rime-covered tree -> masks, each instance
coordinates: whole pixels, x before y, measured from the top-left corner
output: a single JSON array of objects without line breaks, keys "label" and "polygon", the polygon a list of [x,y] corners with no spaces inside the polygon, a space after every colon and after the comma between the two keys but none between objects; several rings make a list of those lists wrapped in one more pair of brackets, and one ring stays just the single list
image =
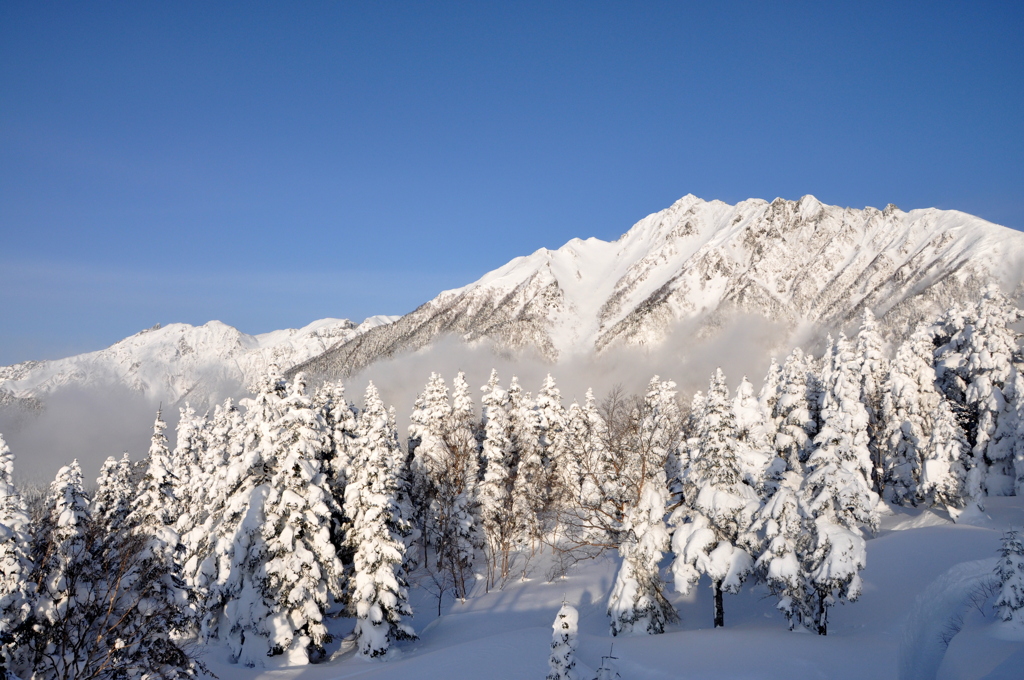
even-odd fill
[{"label": "rime-covered tree", "polygon": [[1007,495],[1013,493],[1017,475],[1013,468],[1018,426],[1014,380],[1015,364],[1019,359],[1018,335],[1010,326],[1021,317],[1021,311],[1012,306],[996,286],[988,286],[975,308],[966,312],[956,309],[949,311],[940,322],[936,354],[936,368],[939,387],[952,402],[971,449],[967,464],[966,497],[977,500],[986,495]]},{"label": "rime-covered tree", "polygon": [[754,514],[760,506],[755,490],[744,481],[740,464],[735,412],[730,401],[724,374],[718,368],[711,380],[700,419],[699,431],[691,456],[684,484],[686,503],[674,512],[670,522],[675,527],[672,542],[675,557],[672,566],[676,590],[686,594],[703,573],[711,579],[714,596],[714,626],[724,626],[723,592],[737,592],[754,565],[747,548],[754,542],[750,530]]},{"label": "rime-covered tree", "polygon": [[963,463],[969,452],[967,442],[948,401],[940,398],[930,417],[931,431],[922,453],[921,470],[917,491],[919,497],[929,506],[943,505],[955,520],[964,504],[964,486],[966,482],[966,472]]},{"label": "rime-covered tree", "polygon": [[510,441],[517,455],[517,463],[512,493],[512,510],[520,530],[518,541],[521,546],[528,547],[532,553],[538,546],[543,533],[544,513],[548,503],[547,474],[541,447],[541,420],[534,401],[529,393],[524,393],[519,385],[517,377],[513,375],[508,390],[508,411],[511,433]]},{"label": "rime-covered tree", "polygon": [[567,445],[567,413],[562,404],[560,392],[552,376],[548,373],[537,396],[535,405],[538,423],[538,446],[544,471],[542,484],[547,495],[545,510],[551,510],[550,506],[560,502],[562,493],[560,467],[570,464],[564,459]]},{"label": "rime-covered tree", "polygon": [[132,513],[132,523],[136,525],[151,521],[160,525],[173,526],[178,518],[178,500],[175,494],[177,483],[172,456],[167,446],[168,442],[164,432],[167,426],[162,419],[162,414],[158,410],[154,426],[151,443],[146,461],[146,472],[140,484]]},{"label": "rime-covered tree", "polygon": [[97,490],[92,500],[91,513],[96,522],[111,530],[123,528],[125,521],[129,515],[135,496],[135,490],[131,481],[132,463],[126,451],[120,460],[109,456],[102,465],[97,482]]},{"label": "rime-covered tree", "polygon": [[359,652],[364,657],[373,658],[385,655],[393,641],[415,639],[416,635],[404,619],[412,615],[408,600],[403,564],[405,560],[405,538],[409,531],[407,521],[401,517],[397,499],[399,471],[394,468],[396,437],[391,430],[387,413],[374,385],[370,383],[367,388],[358,427],[358,453],[354,467],[355,475],[346,488],[345,512],[353,520],[348,540],[354,548],[353,573],[350,580],[349,606],[356,619],[355,633]]},{"label": "rime-covered tree", "polygon": [[1019,626],[1024,626],[1024,542],[1019,531],[1011,529],[1002,536],[996,571],[1000,584],[997,599],[995,605],[1000,619],[1005,622],[1011,622]]},{"label": "rime-covered tree", "polygon": [[779,396],[775,404],[773,418],[777,424],[774,442],[776,453],[787,462],[789,469],[800,471],[812,445],[812,439],[817,431],[816,413],[817,407],[810,402],[816,398],[815,387],[809,380],[811,369],[809,358],[805,356],[800,348],[796,348],[787,358],[783,366],[779,389]]},{"label": "rime-covered tree", "polygon": [[944,399],[935,386],[932,333],[929,328],[919,328],[897,350],[884,386],[878,446],[882,456],[884,494],[887,499],[902,505],[915,503],[918,499],[922,460],[926,455],[928,442],[934,428],[933,419],[935,411]]},{"label": "rime-covered tree", "polygon": [[871,482],[873,490],[878,494],[882,493],[884,467],[883,463],[884,451],[882,443],[883,419],[882,415],[885,380],[889,370],[885,352],[885,344],[878,330],[874,315],[870,309],[865,306],[856,340],[855,352],[859,366],[860,401],[864,406],[868,416],[867,435],[872,464]]},{"label": "rime-covered tree", "polygon": [[[13,465],[14,457],[2,436],[0,436],[0,639],[7,640],[12,639],[15,632],[26,620],[31,610],[34,589],[29,579],[31,571],[30,551],[31,547],[27,532],[29,520],[25,505],[13,482]],[[6,676],[6,670],[10,669],[12,648],[4,641],[0,647],[0,675]]]},{"label": "rime-covered tree", "polygon": [[148,536],[127,526],[110,530],[96,524],[90,514],[77,461],[59,471],[48,498],[49,514],[42,522],[35,539],[35,566],[32,577],[37,590],[30,622],[15,637],[14,670],[42,679],[71,678],[180,679],[194,677],[196,668],[190,651],[179,642],[187,632],[184,599],[172,602],[165,599],[166,573],[161,560],[154,558],[154,546]]},{"label": "rime-covered tree", "polygon": [[572,606],[563,602],[562,606],[557,614],[552,627],[553,632],[549,662],[549,671],[545,680],[579,680],[580,676],[575,669],[575,654],[578,643],[578,611]]},{"label": "rime-covered tree", "polygon": [[825,392],[821,413],[822,427],[814,441],[815,447],[805,466],[806,475],[800,490],[800,502],[811,523],[813,545],[807,560],[807,568],[816,589],[814,623],[819,634],[827,634],[827,610],[838,599],[856,600],[861,590],[860,570],[866,565],[865,542],[860,530],[861,524],[877,529],[878,518],[875,509],[878,497],[870,488],[871,460],[866,444],[868,417],[859,397],[859,381],[856,358],[844,336],[840,337],[826,356],[826,365],[822,382]]},{"label": "rime-covered tree", "polygon": [[342,598],[343,572],[332,538],[332,527],[338,522],[341,511],[332,494],[327,471],[330,442],[326,423],[305,392],[304,376],[300,373],[293,381],[282,405],[274,454],[276,462],[263,508],[264,524],[261,530],[265,543],[264,561],[256,576],[265,578],[264,587],[270,615],[264,626],[269,653],[285,653],[294,664],[320,659],[324,653],[323,645],[331,639],[325,625],[326,612],[333,602]]},{"label": "rime-covered tree", "polygon": [[512,556],[518,531],[516,519],[511,507],[511,502],[516,466],[516,461],[512,441],[511,425],[507,409],[507,393],[499,386],[497,372],[492,370],[489,380],[483,388],[482,406],[484,475],[479,488],[480,514],[485,537],[488,568],[488,586],[492,587],[507,580],[510,574]]},{"label": "rime-covered tree", "polygon": [[658,469],[645,486],[638,503],[627,513],[623,528],[623,540],[618,549],[622,560],[609,601],[608,614],[611,618],[611,631],[613,635],[646,634],[661,634],[666,624],[677,619],[677,614],[665,597],[658,566],[669,545],[669,534],[664,521],[668,492],[664,470]]},{"label": "rime-covered tree", "polygon": [[754,395],[753,385],[744,377],[738,387],[732,405],[736,425],[737,453],[743,480],[751,487],[760,493],[765,493],[766,482],[771,487],[775,482],[766,478],[776,455],[770,440],[770,429],[760,402]]}]

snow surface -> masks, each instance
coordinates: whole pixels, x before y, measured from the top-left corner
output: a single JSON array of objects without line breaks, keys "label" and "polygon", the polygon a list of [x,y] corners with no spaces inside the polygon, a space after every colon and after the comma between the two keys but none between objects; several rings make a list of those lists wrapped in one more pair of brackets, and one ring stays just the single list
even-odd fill
[{"label": "snow surface", "polygon": [[[536,561],[527,581],[512,581],[503,591],[484,592],[482,579],[466,603],[445,600],[439,617],[436,598],[422,588],[411,589],[418,641],[398,644],[389,660],[370,662],[356,657],[349,643],[335,642],[329,648],[333,658],[320,665],[256,670],[226,664],[227,649],[212,648],[205,660],[220,678],[271,680],[354,678],[429,680],[543,678],[548,669],[552,622],[564,599],[579,610],[579,645],[576,656],[580,678],[591,678],[613,643],[621,678],[632,680],[687,678],[706,680],[745,678],[899,679],[900,647],[919,597],[961,563],[994,558],[1003,529],[1024,519],[1024,498],[987,498],[986,511],[956,525],[934,512],[891,507],[877,536],[867,541],[868,561],[861,598],[831,611],[828,636],[788,632],[786,621],[762,587],[745,587],[738,595],[725,595],[725,629],[713,629],[711,592],[705,579],[686,598],[666,588],[682,619],[661,635],[611,638],[608,633],[607,601],[620,560],[614,554],[578,565],[566,578],[547,583],[543,561]],[[942,680],[967,680],[1023,677],[1024,641],[996,624],[991,598],[965,615],[962,629],[939,660],[936,677]],[[352,620],[338,619],[330,624],[341,636],[352,630]]]}]

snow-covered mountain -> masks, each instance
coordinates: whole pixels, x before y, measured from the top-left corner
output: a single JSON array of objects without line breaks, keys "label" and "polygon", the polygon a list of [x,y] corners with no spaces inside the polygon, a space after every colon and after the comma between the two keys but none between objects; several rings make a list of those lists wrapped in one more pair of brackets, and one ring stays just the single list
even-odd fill
[{"label": "snow-covered mountain", "polygon": [[665,210],[644,218],[614,242],[574,239],[557,250],[542,249],[512,261],[464,288],[446,291],[399,320],[343,342],[295,369],[327,377],[343,376],[397,352],[424,347],[446,333],[471,341],[487,338],[499,349],[533,348],[552,361],[621,344],[648,345],[662,341],[682,320],[695,322],[698,334],[708,335],[738,310],[795,325],[805,321],[827,327],[842,326],[869,306],[891,329],[905,328],[940,311],[954,301],[975,296],[980,286],[994,279],[1008,292],[1016,292],[1024,278],[1024,234],[961,212],[932,209],[902,211],[895,207],[855,209],[824,205],[811,195],[797,201],[752,199],[733,205],[687,195]]},{"label": "snow-covered mountain", "polygon": [[322,353],[336,343],[349,340],[371,329],[391,322],[398,317],[374,316],[358,325],[343,319],[322,319],[299,329],[280,330],[258,335],[249,335],[219,321],[213,321],[201,326],[178,323],[144,330],[103,350],[52,361],[27,362],[0,368],[0,407],[6,404],[32,408],[44,403],[47,396],[62,388],[101,388],[107,386],[121,386],[169,406],[188,401],[198,406],[229,396],[235,396],[273,362],[286,369]]}]

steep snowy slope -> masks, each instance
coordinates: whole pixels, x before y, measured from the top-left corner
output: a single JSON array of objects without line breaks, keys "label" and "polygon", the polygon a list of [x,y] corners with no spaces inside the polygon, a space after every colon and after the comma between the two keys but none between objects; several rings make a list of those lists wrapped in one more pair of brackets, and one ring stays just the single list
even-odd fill
[{"label": "steep snowy slope", "polygon": [[533,347],[549,360],[605,349],[616,344],[656,344],[665,338],[678,321],[694,320],[701,334],[712,333],[730,314],[741,311],[784,322],[813,322],[828,326],[846,323],[868,305],[893,327],[907,326],[976,291],[981,284],[993,280],[1014,292],[1024,277],[1024,235],[960,212],[929,209],[904,212],[893,206],[857,210],[825,205],[808,195],[798,201],[750,199],[733,206],[688,195],[664,211],[645,217],[615,242],[574,239],[556,251],[544,249],[514,260],[463,288],[446,291],[396,322],[343,342],[300,368],[324,376],[346,375],[394,352],[424,347],[443,334],[454,334],[470,341],[488,338],[501,349]]},{"label": "steep snowy slope", "polygon": [[0,368],[0,407],[5,403],[31,407],[41,404],[50,393],[65,387],[91,388],[112,385],[123,386],[169,406],[188,400],[198,406],[228,396],[235,396],[272,362],[285,369],[322,353],[336,343],[346,341],[368,330],[393,321],[396,317],[376,316],[357,326],[349,320],[322,319],[299,329],[288,329],[252,336],[216,320],[199,327],[178,323],[145,330],[102,350],[53,361],[29,362]]}]

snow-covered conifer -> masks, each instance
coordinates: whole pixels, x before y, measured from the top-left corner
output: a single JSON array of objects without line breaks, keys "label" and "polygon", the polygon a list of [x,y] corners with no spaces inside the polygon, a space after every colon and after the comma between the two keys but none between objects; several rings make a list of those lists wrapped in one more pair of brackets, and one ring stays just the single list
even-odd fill
[{"label": "snow-covered conifer", "polygon": [[489,588],[509,578],[512,552],[518,531],[514,514],[511,509],[511,502],[516,463],[511,440],[511,425],[507,410],[507,393],[499,386],[497,372],[492,370],[489,380],[483,388],[482,415],[484,434],[482,453],[484,461],[484,476],[479,488],[480,513],[486,542]]},{"label": "snow-covered conifer", "polygon": [[548,496],[548,503],[558,503],[562,493],[560,467],[568,463],[564,460],[567,443],[566,439],[567,413],[562,404],[560,392],[552,376],[548,373],[536,398],[536,409],[538,421],[538,444],[544,471],[543,485]]},{"label": "snow-covered conifer", "polygon": [[1003,622],[1011,622],[1019,626],[1024,626],[1024,542],[1019,531],[1011,529],[1002,536],[996,571],[1000,584],[996,604],[998,615]]},{"label": "snow-covered conifer", "polygon": [[548,502],[547,474],[541,447],[541,422],[534,401],[529,393],[524,393],[519,385],[517,377],[513,375],[508,390],[508,411],[512,435],[510,439],[518,461],[512,491],[512,511],[516,518],[520,531],[518,542],[534,551],[538,546],[543,530],[544,513]]},{"label": "snow-covered conifer", "polygon": [[956,420],[949,402],[945,398],[940,398],[929,419],[931,423],[931,432],[924,448],[919,483],[917,489],[918,495],[928,506],[943,505],[955,520],[964,504],[964,487],[966,480],[966,471],[963,464],[969,450],[964,434]]},{"label": "snow-covered conifer", "polygon": [[883,463],[884,447],[882,443],[883,421],[882,417],[884,386],[888,370],[888,363],[885,353],[885,344],[878,330],[874,315],[870,309],[865,306],[861,324],[857,335],[855,352],[859,363],[860,385],[860,399],[868,415],[867,435],[872,464],[871,482],[874,492],[881,494],[883,483]]},{"label": "snow-covered conifer", "polygon": [[405,558],[404,537],[410,532],[406,520],[401,517],[396,496],[398,489],[397,479],[399,471],[393,467],[395,434],[389,431],[389,418],[373,382],[367,386],[364,408],[359,421],[359,451],[355,466],[355,475],[346,488],[345,511],[353,523],[347,540],[354,546],[353,572],[350,583],[349,606],[357,619],[355,630],[359,652],[365,657],[378,657],[386,654],[393,641],[416,638],[412,628],[403,619],[412,615],[408,600],[403,565]]},{"label": "snow-covered conifer", "polygon": [[575,653],[578,643],[578,611],[572,606],[563,602],[553,624],[553,632],[549,662],[549,671],[545,680],[579,680],[579,675],[575,668]]},{"label": "snow-covered conifer", "polygon": [[677,619],[677,614],[665,597],[658,566],[669,545],[669,536],[664,519],[668,497],[667,481],[663,469],[658,469],[646,485],[638,502],[627,514],[623,528],[624,537],[618,551],[622,560],[609,601],[608,613],[611,618],[611,631],[613,635],[628,634],[661,634],[666,624]]},{"label": "snow-covered conifer", "polygon": [[[14,456],[0,435],[0,638],[10,639],[14,632],[27,618],[31,610],[33,587],[29,580],[31,569],[29,540],[26,531],[29,520],[24,503],[13,482],[13,464]],[[0,672],[10,669],[12,648],[5,641],[0,648]]]},{"label": "snow-covered conifer", "polygon": [[799,471],[810,450],[812,438],[817,431],[816,408],[810,403],[814,397],[813,386],[809,384],[810,368],[808,360],[800,348],[796,348],[787,358],[783,366],[778,398],[776,402],[773,417],[777,424],[774,444],[777,454],[787,462],[789,469]]},{"label": "snow-covered conifer", "polygon": [[152,522],[162,525],[173,526],[178,518],[178,504],[175,494],[177,480],[175,475],[173,462],[164,431],[168,425],[162,420],[162,414],[158,410],[154,426],[151,443],[146,462],[146,472],[141,482],[134,505],[131,518],[133,524]]},{"label": "snow-covered conifer", "polygon": [[292,662],[303,663],[323,656],[323,644],[330,640],[324,620],[332,598],[339,601],[342,596],[342,566],[333,543],[331,529],[339,520],[341,510],[336,503],[324,469],[330,452],[330,441],[326,423],[305,392],[304,377],[300,374],[293,380],[289,393],[283,402],[275,455],[277,464],[269,483],[270,488],[263,509],[265,519],[262,533],[266,540],[264,596],[270,605],[271,615],[266,624],[269,652],[285,653]]},{"label": "snow-covered conifer", "polygon": [[[736,396],[732,404],[736,424],[737,454],[743,479],[749,486],[762,493],[765,488],[766,476],[775,456],[775,452],[770,440],[769,429],[761,403],[754,395],[753,385],[744,377],[736,391]],[[770,485],[775,483],[769,480]]]},{"label": "snow-covered conifer", "polygon": [[91,513],[94,519],[102,526],[110,530],[123,528],[125,521],[130,513],[135,494],[135,490],[131,482],[131,473],[132,463],[126,451],[120,460],[109,456],[102,465],[97,482],[97,490],[92,501]]},{"label": "snow-covered conifer", "polygon": [[929,328],[919,328],[897,350],[885,383],[880,420],[881,426],[880,443],[883,466],[883,485],[885,497],[889,500],[901,504],[915,503],[918,497],[922,460],[927,454],[927,445],[933,429],[933,417],[943,397],[935,387],[932,334]]},{"label": "snow-covered conifer", "polygon": [[987,288],[975,308],[966,313],[956,309],[948,312],[940,323],[939,348],[936,352],[936,369],[940,388],[954,404],[971,448],[965,490],[967,497],[976,500],[985,495],[1008,495],[1013,493],[1017,475],[1013,461],[1017,437],[1017,413],[1013,383],[1016,362],[1019,358],[1018,335],[1009,325],[1021,318],[1021,311],[1013,307],[994,284]]},{"label": "snow-covered conifer", "polygon": [[737,592],[754,565],[747,548],[754,542],[749,530],[760,504],[753,488],[744,482],[739,458],[735,412],[730,401],[724,374],[718,368],[711,380],[700,421],[700,429],[691,457],[684,484],[686,503],[673,513],[670,524],[675,527],[672,546],[675,557],[672,566],[676,589],[686,594],[702,574],[707,574],[712,582],[715,604],[714,627],[724,626],[722,592]]}]

